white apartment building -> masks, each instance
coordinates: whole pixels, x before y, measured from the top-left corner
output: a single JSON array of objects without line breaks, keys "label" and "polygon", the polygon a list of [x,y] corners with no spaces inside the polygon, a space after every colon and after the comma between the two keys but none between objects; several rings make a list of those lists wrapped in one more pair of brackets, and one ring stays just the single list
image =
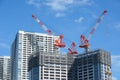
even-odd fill
[{"label": "white apartment building", "polygon": [[22,31],[18,31],[18,33],[17,33],[14,41],[12,45],[11,62],[11,80],[29,80],[28,69],[28,59],[30,55],[36,53],[39,49],[39,52],[43,53],[54,54],[56,52],[60,53],[59,52],[60,49],[59,48],[54,46],[55,42],[55,40],[59,38],[59,36],[48,35],[46,34],[38,33],[26,32]]},{"label": "white apartment building", "polygon": [[8,56],[0,56],[0,80],[10,80],[10,57]]}]

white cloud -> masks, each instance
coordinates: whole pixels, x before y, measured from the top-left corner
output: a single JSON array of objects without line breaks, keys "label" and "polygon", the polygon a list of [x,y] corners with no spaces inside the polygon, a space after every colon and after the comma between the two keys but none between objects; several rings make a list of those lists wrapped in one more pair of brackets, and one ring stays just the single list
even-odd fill
[{"label": "white cloud", "polygon": [[80,17],[79,19],[74,20],[75,22],[80,23],[84,20],[84,17]]},{"label": "white cloud", "polygon": [[70,4],[73,4],[74,0],[47,0],[46,5],[50,7],[51,7],[52,10],[57,11],[63,11],[67,9]]},{"label": "white cloud", "polygon": [[120,67],[120,55],[113,55],[111,56],[112,66],[112,77],[113,75],[112,80],[118,80],[120,71],[119,69]]},{"label": "white cloud", "polygon": [[119,23],[115,25],[115,27],[119,32],[120,30],[120,23]]},{"label": "white cloud", "polygon": [[[64,12],[74,7],[75,6],[79,6],[77,7],[82,6],[89,6],[93,3],[92,0],[43,0],[45,1],[39,0],[27,0],[27,2],[29,5],[33,5],[37,7],[38,8],[41,6],[39,5],[43,5],[51,10],[55,11],[56,17],[59,17],[57,16],[62,17],[63,17],[63,12]],[[62,16],[58,14],[60,14],[61,12]]]},{"label": "white cloud", "polygon": [[[120,55],[116,56],[117,55],[111,57],[112,59],[112,64],[114,68],[119,68],[120,66]],[[120,72],[120,71],[119,70],[119,72]]]},{"label": "white cloud", "polygon": [[94,14],[92,14],[92,17],[96,19],[98,18],[98,16]]},{"label": "white cloud", "polygon": [[93,1],[91,0],[74,0],[76,4],[78,4],[82,6],[85,5],[89,5],[89,6],[93,4]]},{"label": "white cloud", "polygon": [[0,47],[3,48],[9,48],[10,46],[4,43],[0,43]]},{"label": "white cloud", "polygon": [[56,17],[64,17],[66,15],[63,13],[58,13],[57,12]]},{"label": "white cloud", "polygon": [[62,11],[66,10],[66,6],[65,5],[60,2],[62,1],[57,0],[51,1],[50,1],[45,4],[48,6],[53,10],[58,11]]},{"label": "white cloud", "polygon": [[90,0],[47,0],[46,5],[50,7],[51,7],[52,10],[59,11],[64,11],[68,9],[69,7],[73,6],[77,6],[90,5],[92,4],[92,1]]},{"label": "white cloud", "polygon": [[32,5],[38,8],[40,7],[40,0],[27,0],[27,4]]},{"label": "white cloud", "polygon": [[112,80],[119,80],[115,77],[112,77]]}]

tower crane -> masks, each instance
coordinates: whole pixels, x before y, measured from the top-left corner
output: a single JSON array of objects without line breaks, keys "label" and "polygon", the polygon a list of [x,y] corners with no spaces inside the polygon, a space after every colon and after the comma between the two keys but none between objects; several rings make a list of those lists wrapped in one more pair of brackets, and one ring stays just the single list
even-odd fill
[{"label": "tower crane", "polygon": [[90,47],[89,41],[97,28],[104,17],[107,12],[107,10],[104,10],[100,17],[98,19],[95,25],[94,25],[87,38],[82,34],[80,37],[81,45],[78,47],[83,48],[84,48],[87,53],[89,51],[89,47]]},{"label": "tower crane", "polygon": [[78,52],[76,50],[76,46],[75,42],[72,42],[71,46],[72,47],[68,48],[69,52],[69,54],[78,54]]},{"label": "tower crane", "polygon": [[[53,35],[52,31],[47,28],[48,27],[41,22],[43,21],[41,21],[33,14],[32,13],[32,18],[36,20],[37,23],[38,21],[38,23],[49,35]],[[57,39],[55,40],[55,44],[54,45],[61,48],[66,46],[64,42],[63,41],[64,36],[61,34],[60,33],[59,39]]]}]

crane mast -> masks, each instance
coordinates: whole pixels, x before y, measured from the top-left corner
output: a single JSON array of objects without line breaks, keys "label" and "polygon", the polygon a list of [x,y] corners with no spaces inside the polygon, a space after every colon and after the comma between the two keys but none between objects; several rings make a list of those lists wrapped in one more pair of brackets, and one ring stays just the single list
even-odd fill
[{"label": "crane mast", "polygon": [[89,51],[89,47],[90,47],[89,41],[97,28],[104,17],[107,12],[107,10],[104,10],[100,17],[98,19],[95,25],[94,25],[87,38],[83,35],[80,36],[81,45],[78,47],[83,48],[84,48],[87,53]]}]

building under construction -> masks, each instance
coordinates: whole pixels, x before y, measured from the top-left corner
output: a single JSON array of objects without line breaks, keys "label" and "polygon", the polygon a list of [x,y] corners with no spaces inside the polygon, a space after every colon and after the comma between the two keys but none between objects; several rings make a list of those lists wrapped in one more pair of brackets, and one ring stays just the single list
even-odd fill
[{"label": "building under construction", "polygon": [[[77,64],[72,65],[74,64],[72,63],[75,63],[75,59],[76,59],[75,55],[67,54],[61,54],[57,53],[53,54],[45,53],[38,53],[31,55],[31,57],[29,59],[29,65],[28,63],[29,67],[28,70],[29,72],[30,80],[77,80],[77,75],[76,77],[77,73],[76,73],[77,71],[77,66],[76,66]],[[74,67],[71,67],[72,66]]]},{"label": "building under construction", "polygon": [[97,50],[88,52],[83,54],[77,55],[77,71],[78,77],[77,75],[77,80],[112,80],[111,73],[111,58],[110,53],[104,50],[99,49]]},{"label": "building under construction", "polygon": [[112,80],[111,75],[111,60],[110,53],[106,51],[99,49],[98,50],[92,51],[85,53],[77,55],[65,54],[55,54],[37,53],[32,55],[29,59],[29,69],[28,69],[30,77],[30,80]]}]

